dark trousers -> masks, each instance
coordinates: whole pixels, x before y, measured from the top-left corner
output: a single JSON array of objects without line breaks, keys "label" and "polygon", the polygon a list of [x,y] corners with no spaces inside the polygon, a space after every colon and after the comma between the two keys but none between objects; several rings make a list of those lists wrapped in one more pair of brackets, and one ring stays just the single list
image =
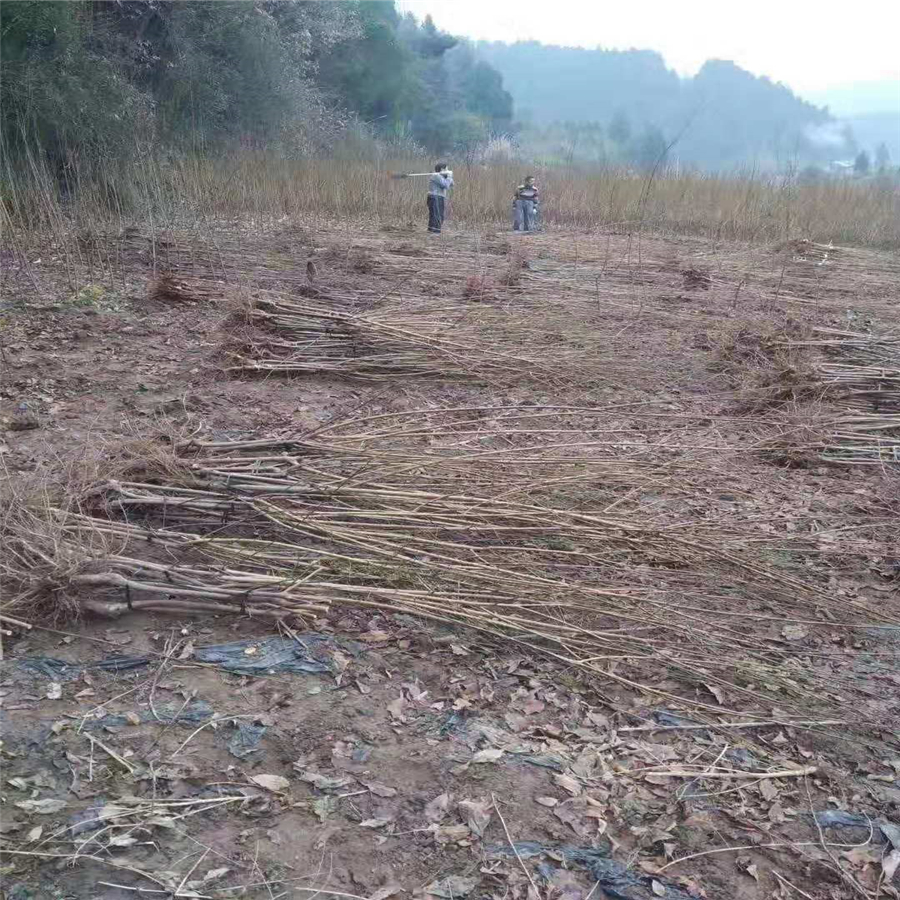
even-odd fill
[{"label": "dark trousers", "polygon": [[437,195],[429,194],[427,198],[427,204],[429,217],[428,228],[429,232],[440,234],[444,218],[445,202],[445,198]]}]

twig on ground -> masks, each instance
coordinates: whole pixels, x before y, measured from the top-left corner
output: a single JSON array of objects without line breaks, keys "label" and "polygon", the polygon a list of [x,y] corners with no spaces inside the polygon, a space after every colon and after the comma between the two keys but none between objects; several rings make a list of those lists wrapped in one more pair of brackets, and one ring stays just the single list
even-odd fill
[{"label": "twig on ground", "polygon": [[504,818],[499,808],[495,795],[492,792],[491,796],[493,807],[497,814],[502,826],[509,845],[512,850],[519,865],[526,876],[535,894],[535,897],[540,897],[540,893],[528,868],[522,859],[509,831]]}]

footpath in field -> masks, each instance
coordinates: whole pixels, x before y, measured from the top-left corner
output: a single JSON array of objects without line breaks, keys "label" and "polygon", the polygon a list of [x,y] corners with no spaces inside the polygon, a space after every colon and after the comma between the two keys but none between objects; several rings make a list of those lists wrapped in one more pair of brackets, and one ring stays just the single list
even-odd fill
[{"label": "footpath in field", "polygon": [[9,302],[3,395],[5,484],[2,715],[4,875],[8,897],[397,897],[834,898],[899,896],[900,800],[897,693],[900,640],[900,343],[895,256],[798,242],[749,250],[681,239],[616,234],[448,235],[438,240],[396,230],[366,235],[292,229],[263,236],[128,233],[94,241],[78,291],[51,264],[8,276],[30,302]]}]

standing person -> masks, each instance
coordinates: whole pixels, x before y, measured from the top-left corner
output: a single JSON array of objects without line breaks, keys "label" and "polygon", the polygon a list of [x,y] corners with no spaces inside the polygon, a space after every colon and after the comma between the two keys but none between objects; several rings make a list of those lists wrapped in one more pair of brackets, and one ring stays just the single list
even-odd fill
[{"label": "standing person", "polygon": [[427,198],[427,204],[429,216],[428,231],[435,234],[441,233],[445,212],[445,206],[448,189],[453,186],[453,172],[447,168],[447,163],[438,163],[429,179],[429,190]]},{"label": "standing person", "polygon": [[525,178],[524,183],[517,187],[513,199],[514,221],[514,230],[525,231],[535,230],[538,211],[539,193],[533,176],[529,175]]}]

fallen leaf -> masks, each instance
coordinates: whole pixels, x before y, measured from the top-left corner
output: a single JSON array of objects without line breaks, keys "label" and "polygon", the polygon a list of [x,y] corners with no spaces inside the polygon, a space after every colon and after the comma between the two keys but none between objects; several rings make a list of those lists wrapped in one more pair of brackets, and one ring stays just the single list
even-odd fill
[{"label": "fallen leaf", "polygon": [[871,863],[876,863],[880,860],[882,851],[878,848],[871,845],[864,845],[862,846],[857,846],[847,851],[841,851],[839,855],[855,866],[863,867]]},{"label": "fallen leaf", "polygon": [[780,824],[784,822],[786,818],[782,807],[780,803],[776,802],[769,808],[768,817],[770,821],[776,824]]},{"label": "fallen leaf", "polygon": [[662,883],[655,879],[651,880],[651,889],[654,895],[662,897],[665,896],[666,890],[665,886]]},{"label": "fallen leaf", "polygon": [[453,654],[457,656],[464,656],[468,655],[469,651],[464,647],[458,644],[451,644],[450,648]]},{"label": "fallen leaf", "polygon": [[465,800],[458,804],[459,810],[466,819],[469,829],[479,837],[483,837],[492,815],[491,810],[491,805],[485,801]]},{"label": "fallen leaf", "polygon": [[473,757],[471,762],[476,763],[486,763],[498,761],[504,754],[504,750],[499,748],[487,748],[477,752]]},{"label": "fallen leaf", "polygon": [[113,835],[109,840],[109,845],[117,847],[127,847],[137,843],[137,838],[126,834],[121,834],[119,835]]},{"label": "fallen leaf", "polygon": [[583,800],[568,800],[556,806],[553,810],[553,815],[565,824],[566,824],[580,837],[585,837],[587,833],[587,829],[583,820],[584,816],[585,806]]},{"label": "fallen leaf", "polygon": [[393,720],[401,722],[405,722],[403,712],[407,704],[406,700],[402,695],[387,705],[387,709]]},{"label": "fallen leaf", "polygon": [[365,820],[360,823],[361,827],[368,828],[380,828],[385,826],[391,822],[393,817],[389,816],[384,817],[378,817]]},{"label": "fallen leaf", "polygon": [[746,872],[757,882],[759,882],[759,877],[758,868],[755,864],[747,865]]},{"label": "fallen leaf", "polygon": [[370,782],[365,784],[369,791],[377,796],[385,798],[390,798],[396,796],[398,790],[378,782]]},{"label": "fallen leaf", "polygon": [[449,807],[450,797],[448,793],[442,793],[427,803],[424,809],[425,817],[432,822],[438,822],[444,818]]},{"label": "fallen leaf", "polygon": [[370,631],[359,635],[359,639],[367,643],[377,643],[384,642],[390,639],[391,635],[384,631]]},{"label": "fallen leaf", "polygon": [[38,840],[41,836],[43,832],[43,826],[39,825],[33,828],[29,831],[26,839],[28,843]]},{"label": "fallen leaf", "polygon": [[569,775],[560,773],[561,774],[554,774],[553,778],[556,784],[572,796],[576,796],[580,794],[582,790],[581,784]]},{"label": "fallen leaf", "polygon": [[721,688],[710,684],[704,683],[704,687],[714,696],[717,702],[721,705],[724,703],[724,699],[723,694]]},{"label": "fallen leaf", "polygon": [[300,774],[300,779],[325,792],[337,790],[346,787],[351,783],[351,779],[344,777],[334,777],[328,776],[309,770],[300,770],[295,762],[294,767]]},{"label": "fallen leaf", "polygon": [[506,713],[504,716],[505,721],[512,731],[516,732],[520,732],[529,726],[529,722],[525,716],[515,713]]},{"label": "fallen leaf", "polygon": [[795,625],[786,625],[782,630],[781,634],[786,640],[793,641],[802,640],[808,636],[808,632],[806,628],[801,625]]},{"label": "fallen leaf", "polygon": [[760,792],[764,799],[771,802],[778,796],[779,792],[777,787],[774,782],[774,779],[765,779],[760,782]]},{"label": "fallen leaf", "polygon": [[471,833],[467,825],[461,824],[454,824],[443,826],[432,826],[435,840],[438,844],[444,844],[454,842],[458,842],[467,839]]},{"label": "fallen leaf", "polygon": [[425,889],[427,893],[450,900],[466,896],[474,890],[478,883],[479,879],[472,877],[451,876],[431,883]]},{"label": "fallen leaf", "polygon": [[545,703],[533,697],[530,697],[515,705],[515,708],[519,710],[526,715],[534,715],[543,711],[546,707]]},{"label": "fallen leaf", "polygon": [[57,682],[51,682],[48,686],[46,693],[46,699],[55,700],[61,699],[62,695],[62,685]]},{"label": "fallen leaf", "polygon": [[552,808],[556,806],[559,801],[555,798],[551,796],[535,796],[535,802],[543,806]]},{"label": "fallen leaf", "polygon": [[60,811],[66,807],[66,801],[55,798],[48,798],[37,800],[28,800],[20,801],[15,804],[18,808],[30,813],[45,815],[56,813]]},{"label": "fallen leaf", "polygon": [[403,887],[399,883],[393,882],[379,889],[369,896],[368,900],[386,900],[395,895],[404,891]]},{"label": "fallen leaf", "polygon": [[324,796],[314,801],[312,808],[315,815],[319,818],[320,822],[324,824],[328,816],[336,808],[336,799],[330,796]]},{"label": "fallen leaf", "polygon": [[286,791],[290,787],[290,782],[283,776],[268,774],[251,775],[249,780],[255,784],[269,791],[277,793]]},{"label": "fallen leaf", "polygon": [[201,882],[205,884],[215,881],[223,877],[231,871],[228,867],[223,867],[210,870],[206,873]]},{"label": "fallen leaf", "polygon": [[884,876],[884,881],[889,884],[893,879],[898,867],[900,864],[900,850],[894,848],[882,861],[882,865]]}]

